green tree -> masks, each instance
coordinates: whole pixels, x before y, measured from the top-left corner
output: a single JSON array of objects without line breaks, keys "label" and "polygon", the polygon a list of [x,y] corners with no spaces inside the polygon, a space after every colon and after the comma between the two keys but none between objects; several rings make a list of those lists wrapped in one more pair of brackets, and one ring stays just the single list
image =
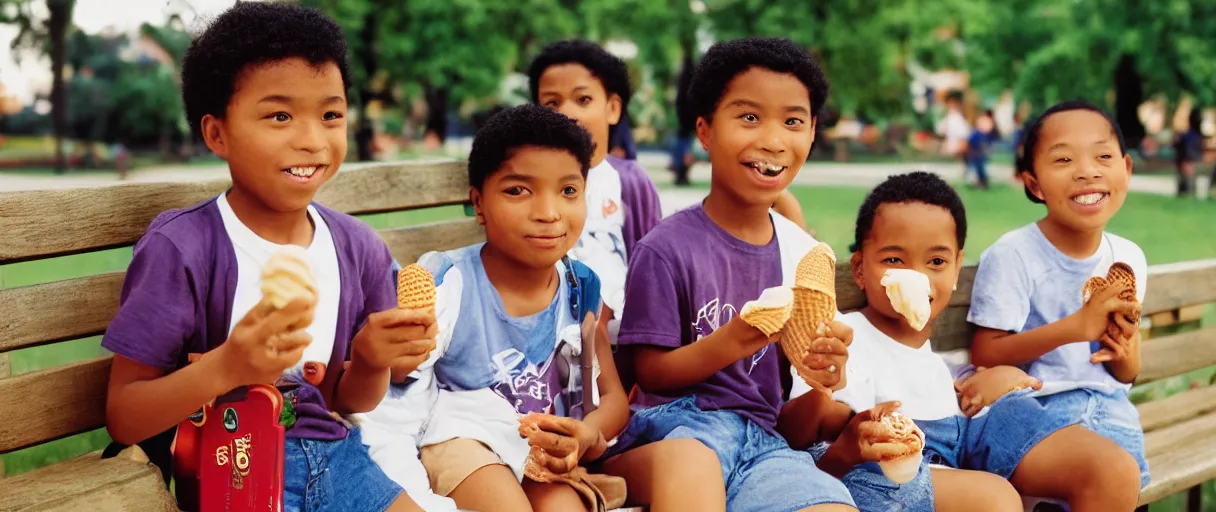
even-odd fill
[{"label": "green tree", "polygon": [[1045,0],[978,1],[967,17],[961,39],[966,47],[967,68],[977,86],[989,91],[1012,87],[1017,97],[1040,108],[1068,98],[1083,98],[1109,107],[1112,92],[1115,114],[1131,145],[1138,146],[1144,132],[1135,109],[1147,98],[1160,94],[1175,101],[1184,93],[1193,96],[1199,104],[1216,105],[1216,64],[1211,58],[1216,52],[1216,4],[1202,0],[1076,0],[1067,4]]},{"label": "green tree", "polygon": [[[67,135],[68,121],[67,88],[64,80],[67,40],[75,0],[45,0],[45,4],[36,4],[36,0],[0,0],[0,23],[17,25],[19,32],[11,44],[11,48],[19,52],[23,50],[41,50],[51,58],[52,85],[51,96],[56,170],[62,172],[66,167],[63,151],[63,138]],[[46,11],[45,17],[37,11],[37,5],[45,5]]]},{"label": "green tree", "polygon": [[832,85],[828,103],[843,113],[881,119],[909,112],[911,102],[907,65],[912,59],[933,67],[950,65],[958,58],[951,50],[951,40],[937,36],[937,29],[949,24],[958,8],[956,0],[831,0],[812,2],[793,0],[707,0],[708,14],[715,38],[721,40],[754,35],[786,37],[806,48],[817,58]]},{"label": "green tree", "polygon": [[[660,92],[660,98],[665,104],[666,120],[655,128],[662,130],[672,128],[678,123],[675,105],[677,76],[685,68],[694,65],[698,58],[697,37],[707,24],[704,14],[693,11],[689,0],[602,0],[581,2],[579,12],[587,25],[586,31],[591,38],[601,42],[617,38],[631,40],[637,47],[636,61],[639,68],[646,70]],[[635,85],[642,80],[634,79]]]},{"label": "green tree", "polygon": [[367,102],[376,99],[390,103],[397,99],[393,93],[399,90],[406,98],[423,97],[428,107],[426,130],[444,139],[447,129],[447,113],[453,106],[494,96],[507,73],[520,66],[522,56],[527,55],[538,45],[576,33],[580,26],[574,11],[578,3],[571,0],[530,0],[515,2],[492,0],[411,0],[407,2],[384,0],[303,0],[305,4],[318,7],[335,19],[343,28],[350,42],[352,67],[355,71],[356,95],[362,114],[356,130],[360,158],[370,158],[370,125],[365,124]]}]

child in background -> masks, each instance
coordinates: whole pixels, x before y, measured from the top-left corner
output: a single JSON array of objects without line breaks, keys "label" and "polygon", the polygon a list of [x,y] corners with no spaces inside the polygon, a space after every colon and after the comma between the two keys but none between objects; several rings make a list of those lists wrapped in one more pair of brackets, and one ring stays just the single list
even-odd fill
[{"label": "child in background", "polygon": [[[423,362],[434,345],[433,317],[428,311],[397,309],[388,247],[367,224],[312,202],[318,188],[337,173],[347,151],[347,48],[340,28],[318,11],[288,4],[240,3],[218,16],[188,48],[182,68],[183,98],[190,127],[229,166],[233,183],[228,191],[199,205],[158,215],[137,245],[124,283],[120,307],[101,344],[115,353],[107,399],[107,429],[117,443],[139,443],[151,454],[166,453],[175,427],[209,401],[240,386],[286,382],[294,389],[283,391],[297,418],[286,432],[284,510],[316,510],[355,511],[422,510],[370,460],[359,433],[333,415],[371,411],[387,392],[391,371],[409,372]],[[286,244],[304,247],[317,285],[316,301],[299,298],[282,308],[273,307],[260,290],[261,267]],[[320,375],[316,386],[302,374],[306,361]],[[202,353],[198,361],[187,365],[191,353]]]},{"label": "child in background", "polygon": [[[713,168],[711,191],[703,203],[670,216],[636,246],[631,261],[619,342],[633,358],[638,387],[634,405],[640,408],[603,463],[606,472],[626,478],[631,503],[648,504],[652,512],[684,511],[855,510],[845,486],[817,468],[809,453],[791,449],[775,428],[779,419],[793,404],[785,404],[784,361],[770,337],[735,314],[767,288],[793,284],[796,263],[817,244],[804,230],[769,209],[806,161],[813,139],[817,113],[826,101],[828,85],[820,67],[805,51],[786,39],[750,38],[715,44],[702,59],[690,86],[698,138],[708,151]],[[838,385],[844,366],[848,334],[837,335],[845,339],[821,338],[814,344],[823,351],[811,367],[825,385]]]},{"label": "child in background", "polygon": [[[1133,242],[1106,232],[1106,225],[1126,199],[1132,163],[1119,128],[1107,114],[1087,103],[1072,100],[1051,107],[1027,127],[1021,169],[1027,197],[1047,207],[1045,218],[1004,235],[980,256],[968,320],[978,328],[971,349],[972,362],[979,366],[1018,365],[1045,384],[1037,397],[1048,414],[1071,425],[1046,438],[1028,453],[1010,480],[1023,495],[1067,501],[1073,510],[1132,510],[1137,504],[1139,491],[1150,481],[1138,413],[1127,394],[1140,369],[1139,303],[1144,297],[1147,266],[1143,251]],[[1091,277],[1104,276],[1115,262],[1127,265],[1135,275],[1136,301],[1120,300],[1121,286],[1110,286],[1083,301],[1082,288]]]},{"label": "child in background", "polygon": [[[835,440],[818,461],[825,471],[842,478],[862,511],[910,510],[919,511],[1022,510],[1022,499],[1007,480],[1028,449],[1064,425],[1044,414],[1037,400],[1016,389],[1038,388],[1040,384],[1017,368],[1007,366],[985,369],[955,384],[954,373],[943,358],[931,350],[932,324],[947,308],[962,267],[967,217],[960,197],[944,180],[930,173],[916,172],[892,177],[873,189],[860,207],[851,259],[852,277],[867,298],[866,307],[840,318],[855,331],[849,350],[847,386],[829,396],[795,378],[792,398],[821,392],[826,418],[818,422],[825,427],[848,424],[839,434],[831,432],[826,436]],[[881,455],[859,445],[860,438],[895,408],[915,422],[925,435],[924,458],[914,479],[897,486],[876,465]],[[889,298],[887,285],[900,286],[907,297],[916,293],[930,306],[909,318],[902,312],[903,300]],[[787,436],[795,447],[807,446],[818,436],[805,430]],[[924,289],[905,281],[892,283],[902,277],[923,279]]]},{"label": "child in background", "polygon": [[626,115],[631,95],[629,76],[624,62],[597,45],[587,41],[571,40],[549,44],[532,62],[528,71],[532,102],[562,113],[575,120],[590,134],[593,147],[585,189],[587,210],[586,223],[570,256],[590,267],[599,276],[606,313],[601,318],[606,324],[614,319],[609,328],[613,341],[623,306],[626,269],[634,247],[661,219],[661,209],[656,187],[636,161],[608,155],[610,133],[629,129]]},{"label": "child in background", "polygon": [[995,120],[990,109],[977,117],[974,129],[968,137],[965,152],[965,158],[968,168],[975,171],[978,187],[987,191],[990,185],[987,170],[987,166],[991,151],[992,144],[1000,138],[996,130]]},{"label": "child in background", "polygon": [[[628,403],[615,371],[610,344],[596,317],[601,310],[598,278],[587,266],[565,257],[581,232],[585,216],[584,188],[593,146],[587,133],[568,117],[536,105],[522,105],[494,114],[476,135],[468,162],[471,202],[486,233],[486,242],[442,253],[428,253],[418,261],[437,278],[438,347],[415,381],[393,389],[383,405],[364,419],[380,430],[399,431],[408,442],[418,428],[409,418],[428,417],[419,435],[420,457],[435,493],[451,498],[462,510],[541,511],[601,510],[623,501],[622,487],[605,488],[577,466],[597,459],[628,421]],[[411,446],[399,446],[389,440],[373,443],[376,459],[391,475],[406,474],[404,460],[414,456]],[[432,377],[439,390],[429,410],[418,410],[409,387],[428,385]],[[580,369],[582,338],[595,329],[595,369]],[[540,433],[521,438],[521,416],[535,413]],[[542,481],[526,468],[528,457],[546,473],[570,478],[558,482]],[[582,386],[591,385],[597,408],[590,413]]]}]

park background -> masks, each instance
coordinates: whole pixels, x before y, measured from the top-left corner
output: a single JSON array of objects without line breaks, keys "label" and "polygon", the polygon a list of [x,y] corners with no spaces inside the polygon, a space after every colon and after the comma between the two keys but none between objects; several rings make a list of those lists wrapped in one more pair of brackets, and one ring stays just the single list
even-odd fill
[{"label": "park background", "polygon": [[[659,186],[665,212],[697,202],[708,190],[708,165],[694,164],[691,187],[672,186],[669,150],[680,130],[675,107],[679,78],[713,42],[748,35],[784,36],[807,48],[822,64],[833,86],[813,154],[792,187],[816,236],[840,250],[851,241],[856,210],[868,189],[888,175],[922,168],[942,175],[956,185],[968,208],[970,230],[965,254],[969,265],[1001,234],[1041,217],[1043,207],[1027,202],[1013,177],[1013,143],[1021,121],[1060,99],[1085,98],[1113,112],[1121,126],[1136,164],[1131,195],[1108,229],[1141,245],[1151,265],[1216,257],[1216,203],[1208,199],[1209,174],[1216,165],[1216,1],[1187,0],[513,0],[299,0],[325,11],[342,25],[349,39],[354,80],[350,106],[350,162],[465,156],[474,128],[496,107],[527,102],[526,64],[546,43],[576,36],[599,42],[627,62],[635,93],[627,114],[640,161]],[[189,137],[180,99],[178,69],[191,35],[232,0],[0,0],[0,71],[0,191],[132,181],[196,180],[225,175],[224,164]],[[961,94],[968,124],[990,111],[998,127],[988,168],[994,184],[988,191],[970,186],[961,161],[943,154],[938,131],[950,93]],[[0,289],[125,269],[132,249],[123,249],[0,266]],[[102,448],[109,439],[103,429],[0,456],[4,473],[11,475]],[[99,337],[12,352],[13,375],[101,355]],[[1193,193],[1177,194],[1173,141],[1188,128],[1192,111],[1198,114],[1204,148]],[[465,215],[458,206],[363,217],[376,228],[403,226]],[[1213,383],[1216,370],[1210,369],[1136,388],[1137,397],[1159,397]],[[1182,510],[1181,497],[1152,505],[1154,511]],[[1205,485],[1207,510],[1216,510],[1216,484]],[[1216,307],[1208,306],[1202,323],[1216,324]]]}]

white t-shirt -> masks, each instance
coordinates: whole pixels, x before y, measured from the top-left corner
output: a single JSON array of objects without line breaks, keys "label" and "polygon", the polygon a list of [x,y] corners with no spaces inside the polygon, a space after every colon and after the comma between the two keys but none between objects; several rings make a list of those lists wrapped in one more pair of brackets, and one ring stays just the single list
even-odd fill
[{"label": "white t-shirt", "polygon": [[937,129],[938,133],[946,139],[942,150],[947,154],[952,155],[958,154],[963,148],[971,134],[971,127],[967,122],[962,113],[956,110],[949,110],[945,116],[939,123]]},{"label": "white t-shirt", "polygon": [[[308,206],[308,214],[315,226],[315,232],[312,242],[307,248],[308,262],[318,286],[318,301],[313,322],[306,330],[312,336],[312,343],[305,349],[304,356],[293,370],[299,370],[307,362],[329,363],[333,350],[341,291],[340,276],[336,251],[330,231],[324,220],[313,207]],[[226,199],[226,194],[221,194],[216,203],[220,211],[225,229],[234,247],[238,272],[237,288],[234,296],[229,331],[262,299],[261,284],[261,269],[275,252],[282,246],[263,239],[247,227],[239,220]]]},{"label": "white t-shirt", "polygon": [[622,203],[621,180],[619,173],[606,159],[589,171],[586,182],[585,194],[587,207],[586,223],[576,245],[570,252],[570,256],[591,268],[600,279],[602,302],[619,316],[623,310],[627,254],[623,237],[624,217],[624,207]]},{"label": "white t-shirt", "polygon": [[[1048,240],[1035,222],[1005,234],[980,255],[967,321],[981,327],[1019,333],[1059,321],[1081,309],[1083,284],[1093,276],[1105,276],[1113,262],[1125,262],[1135,273],[1137,299],[1143,302],[1146,291],[1148,268],[1144,253],[1135,243],[1111,233],[1105,233],[1096,252],[1088,257],[1079,259],[1066,256]],[[1131,385],[1118,382],[1101,363],[1095,364],[1089,361],[1091,354],[1100,348],[1096,341],[1064,344],[1022,367],[1026,372],[1044,383],[1038,394],[1045,395],[1082,387],[1110,393],[1120,388],[1129,390]]]},{"label": "white t-shirt", "polygon": [[[897,400],[903,403],[900,411],[915,420],[935,420],[961,414],[954,388],[954,374],[943,358],[932,351],[928,341],[919,349],[911,348],[896,341],[875,328],[861,312],[853,312],[837,318],[854,329],[854,337],[849,349],[849,358],[846,366],[847,386],[833,394],[835,400],[845,403],[858,412],[870,409],[880,403]],[[806,383],[795,375],[791,398],[799,396],[810,390]]]}]

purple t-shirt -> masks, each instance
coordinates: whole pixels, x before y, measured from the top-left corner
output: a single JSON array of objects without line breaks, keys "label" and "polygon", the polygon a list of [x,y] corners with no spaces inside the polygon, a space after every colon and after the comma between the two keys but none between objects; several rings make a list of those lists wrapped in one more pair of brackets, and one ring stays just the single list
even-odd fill
[{"label": "purple t-shirt", "polygon": [[[140,363],[171,372],[186,366],[188,353],[203,353],[216,348],[227,339],[238,275],[234,246],[225,229],[219,209],[213,199],[190,208],[164,212],[154,220],[136,246],[123,285],[119,310],[105,332],[101,347]],[[370,227],[356,218],[313,204],[330,229],[337,256],[342,291],[337,314],[334,348],[322,387],[333,388],[349,355],[350,342],[371,313],[387,310],[396,306],[395,284],[391,276],[392,259],[386,245]],[[295,392],[293,401],[298,421],[285,433],[288,437],[327,440],[345,439],[348,430],[331,416],[319,390],[305,382]]]},{"label": "purple t-shirt", "polygon": [[[744,304],[759,297],[763,290],[782,284],[781,258],[776,235],[768,245],[757,246],[741,241],[711,221],[702,207],[698,205],[673,214],[639,242],[632,256],[626,283],[626,298],[619,334],[620,345],[647,345],[675,348],[695,342],[730,321]],[[724,410],[736,413],[773,433],[782,401],[779,350],[774,343],[720,370],[704,381],[682,390],[663,394],[639,392],[634,403],[643,407],[656,406],[693,393],[701,410]]]},{"label": "purple t-shirt", "polygon": [[621,182],[621,200],[624,206],[624,217],[623,234],[627,259],[631,261],[635,245],[659,223],[662,217],[660,199],[655,184],[635,160],[621,159],[610,155],[605,158],[619,174]]}]

